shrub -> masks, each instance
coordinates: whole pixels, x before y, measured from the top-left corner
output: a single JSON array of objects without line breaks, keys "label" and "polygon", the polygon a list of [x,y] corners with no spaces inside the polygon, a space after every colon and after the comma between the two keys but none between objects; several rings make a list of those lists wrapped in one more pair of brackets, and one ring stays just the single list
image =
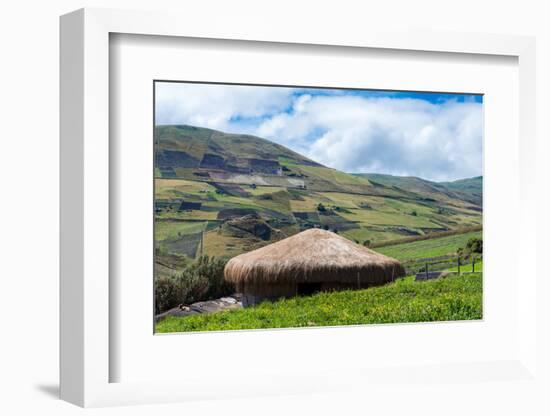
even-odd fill
[{"label": "shrub", "polygon": [[204,296],[209,299],[231,294],[234,290],[233,285],[226,281],[223,276],[224,268],[227,260],[219,258],[203,256],[194,264],[194,274],[200,278],[205,280],[207,284],[207,288]]},{"label": "shrub", "polygon": [[159,313],[163,311],[167,310],[177,305],[180,298],[178,291],[177,285],[174,279],[170,278],[163,277],[156,280],[155,283],[155,313]]},{"label": "shrub", "polygon": [[186,266],[177,274],[173,276],[160,278],[155,281],[155,307],[156,313],[160,313],[181,304],[187,304],[203,300],[207,300],[229,295],[235,291],[233,285],[225,281],[223,277],[223,271],[226,263],[225,259],[203,256],[191,264]]},{"label": "shrub", "polygon": [[469,252],[481,254],[483,251],[483,242],[481,238],[473,237],[474,238],[470,238],[466,244],[466,248]]},{"label": "shrub", "polygon": [[413,210],[410,215],[415,216],[417,216],[418,215],[416,210]]}]

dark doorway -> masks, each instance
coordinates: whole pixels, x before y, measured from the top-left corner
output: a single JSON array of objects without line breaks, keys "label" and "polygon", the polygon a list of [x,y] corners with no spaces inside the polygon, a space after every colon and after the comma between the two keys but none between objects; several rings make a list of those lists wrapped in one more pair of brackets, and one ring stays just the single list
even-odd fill
[{"label": "dark doorway", "polygon": [[322,285],[322,283],[298,283],[297,288],[297,294],[301,296],[306,296],[314,294],[321,291]]}]

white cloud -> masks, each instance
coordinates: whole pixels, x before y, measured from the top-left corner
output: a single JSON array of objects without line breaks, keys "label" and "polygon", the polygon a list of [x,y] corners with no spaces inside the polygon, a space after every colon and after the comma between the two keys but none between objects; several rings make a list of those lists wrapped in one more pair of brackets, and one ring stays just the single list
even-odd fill
[{"label": "white cloud", "polygon": [[[481,104],[450,101],[442,104],[433,104],[423,100],[390,98],[367,98],[355,96],[316,96],[303,103],[299,112],[277,115],[263,123],[257,130],[258,134],[286,145],[325,165],[348,172],[371,172],[416,176],[433,180],[447,180],[482,175],[482,117]],[[311,137],[310,132],[319,132],[318,136]]]},{"label": "white cloud", "polygon": [[334,95],[321,95],[289,88],[255,87],[188,84],[157,84],[157,123],[162,124],[188,124],[219,129],[225,131],[250,133],[273,140],[328,166],[348,172],[372,172],[416,176],[433,180],[453,180],[482,174],[482,107],[481,103],[449,101],[435,104],[424,100],[394,97],[374,98],[345,93]]},{"label": "white cloud", "polygon": [[289,88],[278,88],[247,86],[217,85],[177,83],[157,83],[155,95],[156,101],[156,124],[187,124],[227,131],[232,129],[235,119],[248,119],[262,117],[268,114],[284,110],[288,104],[293,90]]}]

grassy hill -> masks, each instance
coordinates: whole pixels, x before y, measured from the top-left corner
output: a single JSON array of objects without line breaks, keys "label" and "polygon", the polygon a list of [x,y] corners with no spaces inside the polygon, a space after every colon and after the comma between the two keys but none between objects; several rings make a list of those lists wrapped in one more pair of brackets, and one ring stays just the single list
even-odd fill
[{"label": "grassy hill", "polygon": [[481,177],[442,185],[416,178],[400,178],[383,175],[353,175],[326,167],[271,141],[250,135],[229,134],[209,129],[179,126],[157,126],[155,130],[155,232],[157,259],[164,259],[161,265],[157,262],[157,275],[169,275],[177,272],[179,266],[204,254],[220,257],[230,257],[265,245],[312,227],[329,229],[361,244],[373,244],[481,225],[482,221],[480,187]]},{"label": "grassy hill", "polygon": [[482,231],[473,231],[434,239],[422,240],[376,248],[376,251],[399,260],[413,260],[443,256],[448,255],[455,255],[458,249],[464,247],[470,238],[482,238]]},{"label": "grassy hill", "polygon": [[156,331],[161,333],[199,331],[297,327],[304,327],[391,323],[440,321],[482,319],[482,275],[478,273],[416,283],[411,277],[382,286],[363,290],[322,293],[311,296],[286,299],[271,303],[263,303],[253,308],[184,317],[168,317],[156,325]]},{"label": "grassy hill", "polygon": [[482,177],[468,178],[450,182],[436,182],[430,181],[416,177],[410,177],[396,176],[381,174],[356,174],[356,176],[366,178],[374,182],[400,189],[406,189],[415,193],[433,198],[439,201],[444,201],[461,200],[470,202],[477,207],[482,204]]},{"label": "grassy hill", "polygon": [[453,191],[463,194],[469,194],[479,198],[481,202],[483,187],[483,179],[480,175],[479,177],[470,178],[458,180],[451,182],[441,182],[440,184]]}]

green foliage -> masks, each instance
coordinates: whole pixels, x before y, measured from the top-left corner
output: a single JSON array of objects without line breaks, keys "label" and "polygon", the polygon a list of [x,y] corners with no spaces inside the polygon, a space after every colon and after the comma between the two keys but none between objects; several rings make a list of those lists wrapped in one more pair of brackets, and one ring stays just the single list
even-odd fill
[{"label": "green foliage", "polygon": [[482,319],[482,278],[480,273],[466,276],[457,276],[422,282],[415,282],[412,277],[406,278],[384,286],[362,290],[320,293],[312,296],[286,299],[272,303],[266,302],[254,307],[239,310],[183,317],[170,317],[158,323],[156,328],[158,332],[175,332],[298,327],[417,322]]},{"label": "green foliage", "polygon": [[413,210],[411,213],[412,216],[417,216],[418,214],[416,210]]},{"label": "green foliage", "polygon": [[457,255],[462,259],[467,260],[476,255],[477,254],[483,254],[483,243],[482,238],[478,237],[472,237],[466,242],[465,246],[457,249]]},{"label": "green foliage", "polygon": [[166,310],[178,305],[180,301],[181,297],[181,289],[174,279],[166,277],[156,279],[155,284],[155,313],[159,313]]},{"label": "green foliage", "polygon": [[156,313],[160,313],[181,304],[188,304],[196,301],[216,298],[228,295],[234,292],[234,287],[223,279],[223,272],[226,262],[224,259],[206,256],[202,256],[197,261],[183,267],[180,272],[172,276],[158,278],[155,282],[155,305]]},{"label": "green foliage", "polygon": [[466,249],[471,253],[476,253],[480,254],[483,253],[483,242],[482,238],[472,237],[474,238],[470,238],[466,244]]},{"label": "green foliage", "polygon": [[323,203],[319,203],[317,206],[317,210],[320,212],[326,212],[327,210]]}]

